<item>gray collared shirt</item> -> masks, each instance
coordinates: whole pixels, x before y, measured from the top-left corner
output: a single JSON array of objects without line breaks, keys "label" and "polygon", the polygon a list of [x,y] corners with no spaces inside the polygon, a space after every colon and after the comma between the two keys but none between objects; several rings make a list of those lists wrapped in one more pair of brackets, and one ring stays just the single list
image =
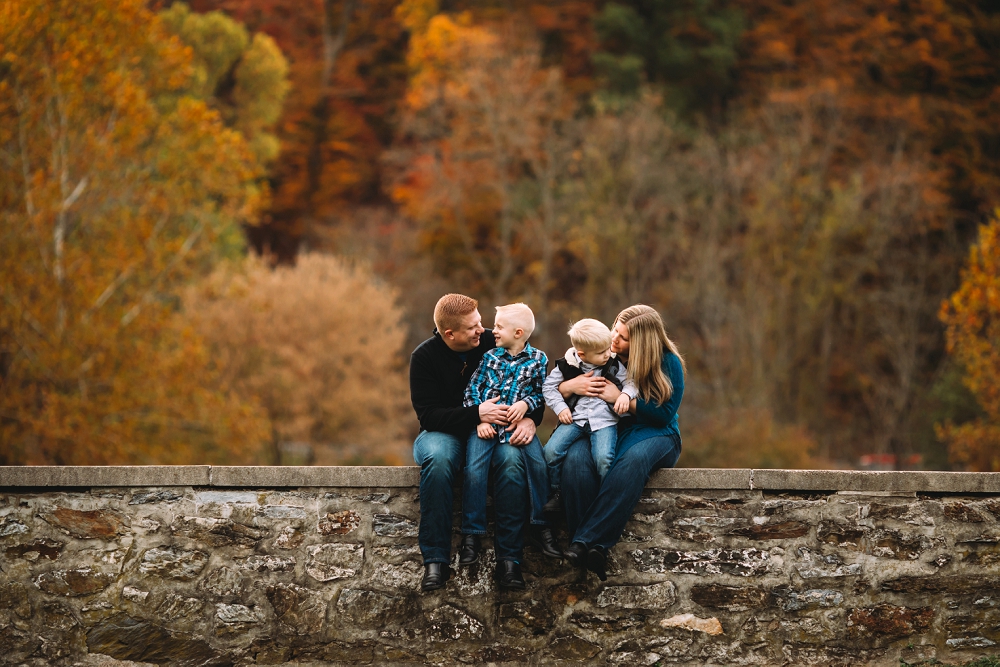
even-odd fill
[{"label": "gray collared shirt", "polygon": [[[593,396],[581,396],[572,411],[573,423],[582,428],[589,425],[591,431],[616,425],[619,419],[612,406],[599,397]],[[557,365],[545,379],[542,391],[545,402],[557,415],[569,407],[557,388],[565,380]],[[595,371],[595,376],[601,376],[601,368],[580,360],[574,348],[569,349],[566,356],[567,362],[574,366],[578,365],[583,372]],[[627,380],[625,367],[619,364],[617,379],[622,382],[623,390],[631,399],[637,396],[635,385]]]}]

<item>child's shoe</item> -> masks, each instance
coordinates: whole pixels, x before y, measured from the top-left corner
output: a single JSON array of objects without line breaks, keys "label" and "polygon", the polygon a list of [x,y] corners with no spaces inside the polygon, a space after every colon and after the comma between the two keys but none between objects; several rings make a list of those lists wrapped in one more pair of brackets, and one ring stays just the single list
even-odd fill
[{"label": "child's shoe", "polygon": [[561,513],[563,509],[563,503],[561,498],[561,494],[557,491],[545,504],[542,509],[546,513]]}]

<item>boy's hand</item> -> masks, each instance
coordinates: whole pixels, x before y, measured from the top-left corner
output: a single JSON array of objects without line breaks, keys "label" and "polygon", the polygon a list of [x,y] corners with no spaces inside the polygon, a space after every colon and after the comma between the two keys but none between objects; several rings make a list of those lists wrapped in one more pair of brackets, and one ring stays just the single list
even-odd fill
[{"label": "boy's hand", "polygon": [[631,400],[627,394],[623,393],[615,400],[613,410],[619,415],[623,415],[629,412]]},{"label": "boy's hand", "polygon": [[476,427],[477,435],[482,439],[489,439],[493,438],[496,434],[494,430],[492,425],[485,423],[481,423]]},{"label": "boy's hand", "polygon": [[522,400],[516,402],[508,408],[506,414],[507,422],[512,424],[522,419],[525,415],[528,409],[528,404]]},{"label": "boy's hand", "polygon": [[558,414],[558,419],[560,423],[568,425],[573,422],[572,417],[572,413],[570,409],[566,408]]}]

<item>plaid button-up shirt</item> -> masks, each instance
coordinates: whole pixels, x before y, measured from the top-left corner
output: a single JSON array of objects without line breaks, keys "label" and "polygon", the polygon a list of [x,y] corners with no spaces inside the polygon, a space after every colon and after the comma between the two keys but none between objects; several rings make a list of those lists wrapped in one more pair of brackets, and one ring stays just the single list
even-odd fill
[{"label": "plaid button-up shirt", "polygon": [[[466,387],[463,405],[467,407],[481,404],[495,397],[501,398],[498,402],[509,406],[520,400],[526,401],[529,413],[543,405],[542,387],[546,374],[547,358],[544,352],[533,347],[528,343],[520,353],[512,357],[506,349],[498,347],[486,353]],[[493,425],[500,438],[500,442],[509,442],[509,428]]]}]

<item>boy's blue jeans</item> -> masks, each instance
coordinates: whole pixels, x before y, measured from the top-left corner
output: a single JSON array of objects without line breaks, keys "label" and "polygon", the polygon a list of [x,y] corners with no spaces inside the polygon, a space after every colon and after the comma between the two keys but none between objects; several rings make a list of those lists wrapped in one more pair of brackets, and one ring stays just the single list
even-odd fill
[{"label": "boy's blue jeans", "polygon": [[466,450],[466,463],[463,484],[462,513],[462,534],[484,535],[486,531],[486,507],[487,485],[491,468],[495,469],[494,484],[495,534],[497,559],[521,562],[524,538],[523,527],[529,517],[532,523],[547,523],[542,519],[540,510],[547,485],[545,481],[545,465],[537,435],[527,446],[517,446],[499,442],[499,438],[481,439],[474,430],[469,438]]},{"label": "boy's blue jeans", "polygon": [[617,426],[609,426],[591,432],[589,425],[582,427],[573,424],[560,424],[551,435],[543,450],[548,469],[549,480],[552,493],[559,491],[561,484],[561,473],[563,462],[572,444],[578,439],[589,433],[591,455],[601,480],[604,479],[615,457],[617,438]]}]

